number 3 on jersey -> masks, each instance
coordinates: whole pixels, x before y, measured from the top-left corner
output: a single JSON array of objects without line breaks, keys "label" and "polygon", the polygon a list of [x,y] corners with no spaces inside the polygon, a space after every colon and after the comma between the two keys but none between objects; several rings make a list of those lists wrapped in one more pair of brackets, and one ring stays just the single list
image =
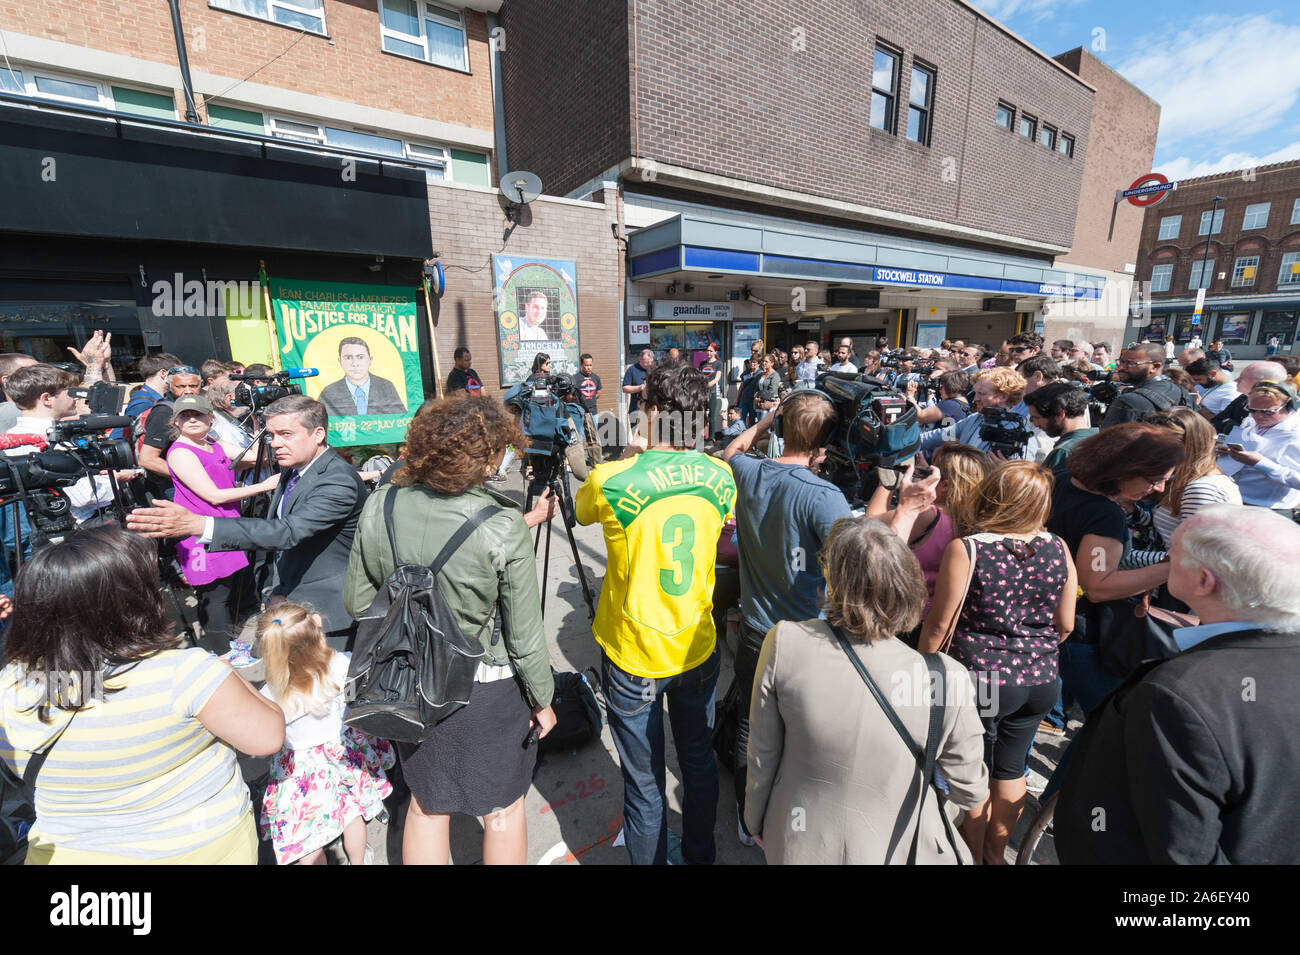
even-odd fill
[{"label": "number 3 on jersey", "polygon": [[669,518],[663,525],[661,539],[662,543],[672,545],[669,557],[673,564],[673,568],[664,568],[659,570],[659,583],[662,591],[671,596],[679,597],[688,593],[690,589],[694,570],[693,548],[695,540],[695,523],[689,515],[677,514]]}]

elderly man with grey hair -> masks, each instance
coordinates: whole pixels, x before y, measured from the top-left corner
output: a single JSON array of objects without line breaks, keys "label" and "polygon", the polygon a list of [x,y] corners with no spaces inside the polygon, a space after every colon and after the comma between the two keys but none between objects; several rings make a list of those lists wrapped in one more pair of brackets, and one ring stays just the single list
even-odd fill
[{"label": "elderly man with grey hair", "polygon": [[1300,526],[1262,508],[1214,504],[1181,523],[1171,539],[1169,590],[1199,617],[1199,624],[1172,631],[1180,653],[1171,659],[1144,664],[1093,712],[1075,744],[1055,812],[1056,848],[1063,864],[1165,863],[1300,864],[1300,831],[1294,824],[1293,796],[1300,788],[1300,734],[1294,733],[1296,688],[1300,683],[1300,590],[1292,576],[1300,561]]}]

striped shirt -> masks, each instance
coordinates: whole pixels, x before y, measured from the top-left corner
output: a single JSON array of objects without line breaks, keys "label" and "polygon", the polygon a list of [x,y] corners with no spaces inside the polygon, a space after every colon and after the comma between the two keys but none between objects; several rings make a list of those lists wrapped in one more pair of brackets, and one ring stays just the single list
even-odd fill
[{"label": "striped shirt", "polygon": [[36,788],[36,821],[29,842],[147,860],[163,859],[196,850],[229,834],[251,809],[233,749],[216,738],[195,716],[232,672],[229,666],[203,649],[165,650],[105,680],[106,695],[72,717],[68,711],[51,708],[52,723],[42,724],[32,706],[49,693],[49,679],[13,664],[0,673],[0,759],[21,776],[32,753],[43,749],[67,725],[39,773]]},{"label": "striped shirt", "polygon": [[1166,547],[1170,546],[1173,533],[1180,523],[1195,514],[1200,508],[1213,504],[1225,503],[1240,505],[1242,501],[1240,492],[1230,477],[1222,474],[1211,474],[1191,481],[1185,486],[1180,502],[1179,513],[1176,517],[1166,509],[1163,504],[1156,507],[1153,515],[1155,527]]}]

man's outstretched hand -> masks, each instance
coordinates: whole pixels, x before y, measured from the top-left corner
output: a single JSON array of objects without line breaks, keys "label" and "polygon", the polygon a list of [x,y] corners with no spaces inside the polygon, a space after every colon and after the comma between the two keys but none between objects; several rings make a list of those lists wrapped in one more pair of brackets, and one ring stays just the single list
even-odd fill
[{"label": "man's outstretched hand", "polygon": [[154,506],[134,509],[127,517],[127,525],[129,529],[150,538],[180,538],[203,535],[206,521],[204,516],[194,514],[178,504],[161,499],[154,502]]}]

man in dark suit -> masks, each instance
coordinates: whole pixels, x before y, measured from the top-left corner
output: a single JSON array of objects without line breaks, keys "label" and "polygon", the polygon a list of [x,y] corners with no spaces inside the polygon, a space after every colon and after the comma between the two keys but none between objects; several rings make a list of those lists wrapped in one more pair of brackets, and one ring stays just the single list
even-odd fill
[{"label": "man in dark suit", "polygon": [[1173,631],[1181,652],[1171,659],[1145,664],[1093,711],[1070,752],[1054,820],[1057,853],[1064,864],[1165,863],[1300,864],[1300,832],[1294,825],[1293,795],[1300,789],[1300,734],[1294,733],[1295,688],[1300,682],[1300,595],[1290,569],[1300,564],[1300,527],[1263,508],[1214,504],[1184,521],[1172,535],[1169,591],[1199,615],[1201,625]]},{"label": "man in dark suit", "polygon": [[372,357],[367,343],[359,337],[346,337],[339,342],[339,362],[344,372],[344,378],[325,386],[321,391],[320,400],[329,414],[344,416],[371,414],[404,414],[407,410],[392,382],[369,373]]},{"label": "man in dark suit", "polygon": [[329,644],[336,649],[346,649],[356,626],[344,608],[341,581],[346,573],[352,542],[367,491],[356,470],[326,444],[328,418],[322,403],[301,395],[282,398],[266,408],[266,428],[282,475],[267,518],[214,518],[195,514],[169,501],[156,501],[154,507],[137,509],[128,516],[128,527],[149,537],[171,538],[195,536],[212,551],[274,550],[273,572],[269,588],[269,607],[285,600],[309,605],[322,615]]}]

